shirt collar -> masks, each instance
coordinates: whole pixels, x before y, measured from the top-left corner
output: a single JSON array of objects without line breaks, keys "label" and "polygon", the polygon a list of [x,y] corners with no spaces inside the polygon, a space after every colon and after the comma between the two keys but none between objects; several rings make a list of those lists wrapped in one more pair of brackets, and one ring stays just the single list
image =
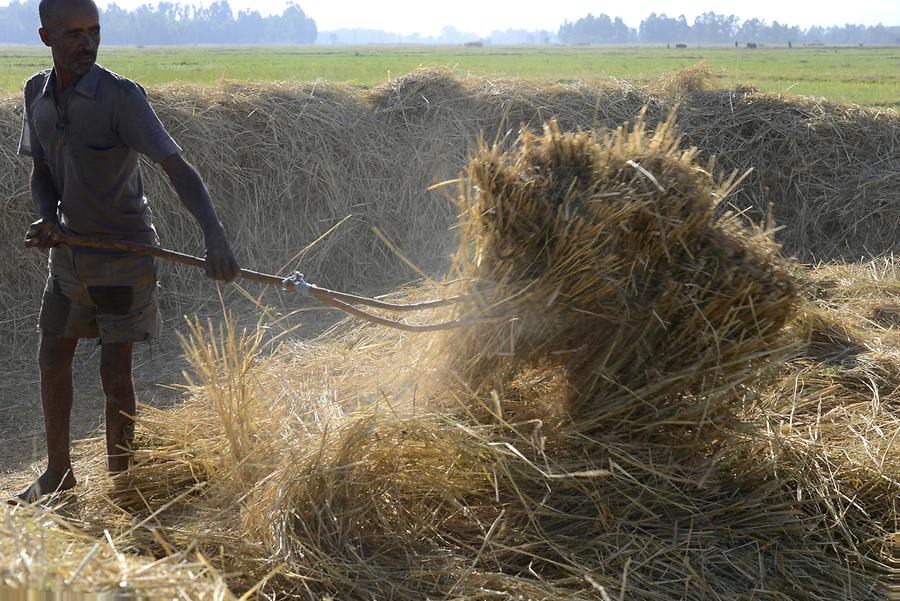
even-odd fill
[{"label": "shirt collar", "polygon": [[99,81],[99,68],[95,62],[87,73],[82,76],[75,86],[75,91],[88,98],[94,98]]},{"label": "shirt collar", "polygon": [[55,69],[51,69],[40,92],[42,96],[49,95],[53,95],[55,87]]},{"label": "shirt collar", "polygon": [[[99,81],[100,67],[95,63],[88,72],[81,77],[75,85],[74,91],[88,98],[94,98]],[[41,95],[54,94],[55,92],[56,71],[54,67],[50,72],[41,91]]]}]

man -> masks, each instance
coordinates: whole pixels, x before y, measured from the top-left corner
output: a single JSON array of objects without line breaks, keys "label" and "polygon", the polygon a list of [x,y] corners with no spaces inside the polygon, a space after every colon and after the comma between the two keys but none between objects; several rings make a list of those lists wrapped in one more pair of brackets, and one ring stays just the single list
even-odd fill
[{"label": "man", "polygon": [[41,332],[39,359],[48,459],[48,469],[16,499],[32,502],[51,492],[69,489],[77,485],[70,459],[69,425],[73,391],[72,366],[77,339],[99,337],[102,346],[100,373],[106,400],[106,444],[109,471],[116,474],[129,468],[135,399],[131,373],[133,343],[153,338],[157,333],[156,269],[153,258],[73,249],[59,243],[65,233],[150,244],[158,244],[142,182],[137,153],[143,154],[163,167],[180,199],[202,227],[205,238],[207,274],[216,280],[231,281],[240,271],[201,177],[180,155],[180,151],[149,105],[142,87],[95,64],[100,38],[99,12],[93,0],[40,0],[40,38],[52,51],[53,68],[33,76],[25,85],[25,108],[19,154],[33,158],[31,189],[39,219],[28,228],[25,245],[51,249],[49,276],[42,302],[39,324]]}]

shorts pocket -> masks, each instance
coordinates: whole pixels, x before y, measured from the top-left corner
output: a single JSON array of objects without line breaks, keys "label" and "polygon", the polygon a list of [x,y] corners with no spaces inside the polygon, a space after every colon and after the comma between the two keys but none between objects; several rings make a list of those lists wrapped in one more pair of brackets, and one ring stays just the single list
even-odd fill
[{"label": "shorts pocket", "polygon": [[132,286],[88,286],[88,293],[91,299],[96,306],[98,314],[119,315],[125,315],[129,313],[133,305],[134,297],[134,291]]}]

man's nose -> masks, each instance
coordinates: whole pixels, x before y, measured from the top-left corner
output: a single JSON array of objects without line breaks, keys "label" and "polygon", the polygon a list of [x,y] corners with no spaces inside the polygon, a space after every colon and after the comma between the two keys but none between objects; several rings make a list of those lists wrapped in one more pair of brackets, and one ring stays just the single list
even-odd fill
[{"label": "man's nose", "polygon": [[80,47],[83,50],[93,50],[97,47],[94,39],[92,35],[87,34],[82,37]]}]

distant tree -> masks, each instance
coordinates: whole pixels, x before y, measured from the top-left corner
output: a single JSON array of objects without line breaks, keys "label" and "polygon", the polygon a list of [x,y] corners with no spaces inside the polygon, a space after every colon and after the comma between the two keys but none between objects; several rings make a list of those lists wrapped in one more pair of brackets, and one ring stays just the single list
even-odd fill
[{"label": "distant tree", "polygon": [[737,33],[739,26],[739,19],[734,15],[719,15],[713,12],[706,12],[696,17],[691,28],[691,41],[698,43],[727,44],[733,41]]},{"label": "distant tree", "polygon": [[237,43],[246,44],[260,43],[264,41],[266,27],[265,20],[257,10],[240,10],[237,16],[235,24],[234,36]]},{"label": "distant tree", "polygon": [[102,17],[102,39],[104,44],[113,44],[140,43],[133,40],[128,40],[128,33],[133,26],[131,13],[121,8],[115,3],[111,3],[103,10]]},{"label": "distant tree", "polygon": [[646,43],[675,43],[689,38],[690,29],[683,14],[678,19],[669,17],[664,14],[658,15],[653,13],[641,22],[639,30],[639,40]]},{"label": "distant tree", "polygon": [[635,42],[637,38],[637,32],[632,28],[628,27],[620,17],[615,17],[612,24],[612,43],[619,44],[626,44]]},{"label": "distant tree", "polygon": [[738,35],[741,40],[752,42],[759,42],[766,38],[768,27],[765,21],[755,18],[743,22],[738,32]]},{"label": "distant tree", "polygon": [[10,43],[41,44],[36,31],[39,27],[38,8],[39,0],[26,0],[21,2],[17,0],[13,0],[6,6],[0,6],[0,29],[0,42]]},{"label": "distant tree", "polygon": [[589,13],[587,16],[572,23],[564,22],[559,31],[558,36],[561,42],[572,44],[620,44],[632,42],[635,37],[634,29],[629,28],[618,16],[614,20],[604,13],[596,17]]},{"label": "distant tree", "polygon": [[309,18],[299,6],[293,2],[289,2],[279,19],[279,26],[284,27],[287,39],[286,42],[303,44],[314,42],[317,36],[317,28],[313,19]]},{"label": "distant tree", "polygon": [[804,36],[804,42],[809,43],[823,43],[825,38],[825,29],[820,26],[811,26],[806,32]]}]

